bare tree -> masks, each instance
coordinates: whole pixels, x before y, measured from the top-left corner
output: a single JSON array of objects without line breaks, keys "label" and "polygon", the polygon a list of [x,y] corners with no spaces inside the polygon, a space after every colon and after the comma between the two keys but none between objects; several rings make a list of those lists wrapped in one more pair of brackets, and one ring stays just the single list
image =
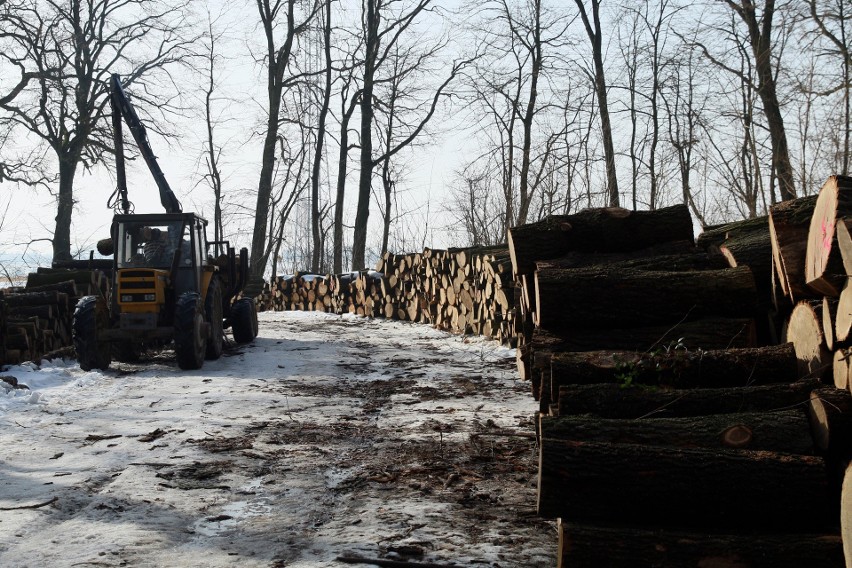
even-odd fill
[{"label": "bare tree", "polygon": [[821,35],[827,39],[832,48],[826,50],[826,54],[840,59],[841,69],[841,79],[827,94],[833,91],[841,91],[843,100],[843,121],[842,144],[840,163],[840,174],[849,175],[852,150],[850,139],[852,135],[852,103],[849,98],[852,91],[852,50],[849,45],[852,40],[852,7],[847,0],[807,0],[811,16]]},{"label": "bare tree", "polygon": [[[266,68],[266,92],[267,96],[266,123],[263,132],[263,143],[251,249],[250,271],[252,280],[256,282],[263,278],[270,252],[268,245],[268,233],[270,210],[275,210],[272,206],[273,185],[276,157],[276,149],[281,121],[282,98],[288,78],[286,74],[291,61],[295,37],[304,31],[312,21],[319,8],[319,4],[310,5],[297,24],[297,0],[256,0],[266,47],[258,60]],[[282,37],[278,37],[279,29],[283,30]]]},{"label": "bare tree", "polygon": [[[411,28],[421,15],[429,11],[431,0],[417,0],[409,6],[394,6],[399,0],[364,0],[363,27],[365,56],[362,67],[362,85],[359,102],[361,116],[360,133],[360,164],[358,196],[353,234],[352,270],[362,269],[365,263],[368,219],[374,167],[388,159],[410,145],[421,133],[432,118],[446,88],[469,61],[454,62],[445,80],[438,86],[420,118],[411,121],[412,127],[391,149],[376,158],[373,152],[374,97],[377,81],[381,81],[380,71],[398,46],[403,35]],[[424,65],[427,58],[437,53],[437,47],[425,48],[423,57],[417,58]]]},{"label": "bare tree", "polygon": [[687,204],[694,215],[702,226],[708,225],[703,208],[699,206],[695,188],[692,183],[692,175],[696,165],[696,148],[699,143],[698,137],[705,98],[700,97],[697,91],[698,87],[697,70],[695,60],[695,50],[688,46],[684,46],[685,53],[674,58],[667,66],[667,75],[662,86],[661,99],[666,109],[667,131],[668,141],[675,153],[683,203]]},{"label": "bare tree", "polygon": [[[175,100],[155,101],[156,80],[171,82],[170,68],[184,61],[195,38],[189,29],[181,7],[158,0],[70,0],[66,2],[21,0],[0,4],[0,66],[0,74],[17,72],[19,80],[0,100],[0,129],[22,128],[45,144],[55,156],[58,170],[57,207],[52,241],[54,261],[71,259],[71,228],[74,205],[74,180],[80,164],[87,168],[102,161],[112,151],[111,132],[105,119],[108,96],[108,79],[111,73],[122,73],[125,84],[145,83],[143,87],[135,90],[135,99],[140,112],[155,110],[162,117],[176,111]],[[149,130],[157,131],[163,122],[148,121]]]},{"label": "bare tree", "polygon": [[756,73],[758,79],[757,90],[762,103],[772,143],[772,169],[778,180],[781,199],[786,200],[796,198],[795,176],[790,159],[787,139],[781,107],[778,97],[772,56],[773,34],[773,20],[775,12],[775,0],[764,0],[762,14],[758,17],[755,0],[720,0],[736,13],[747,27]]},{"label": "bare tree", "polygon": [[608,204],[611,208],[620,206],[620,198],[617,177],[615,155],[609,111],[608,95],[603,60],[602,40],[603,34],[600,18],[600,0],[590,0],[592,17],[590,19],[585,6],[585,0],[575,0],[592,48],[592,55],[594,66],[594,83],[597,96],[606,164]]},{"label": "bare tree", "polygon": [[325,61],[324,77],[325,81],[320,107],[320,111],[317,126],[316,141],[311,178],[311,218],[313,249],[311,268],[313,272],[319,272],[321,268],[321,261],[323,249],[323,232],[321,228],[321,212],[319,192],[322,156],[326,132],[326,119],[329,111],[332,87],[332,47],[331,43],[332,23],[332,17],[331,0],[323,0],[324,8],[324,19],[322,23],[323,39],[323,49]]},{"label": "bare tree", "polygon": [[214,233],[214,241],[220,241],[224,239],[222,211],[222,176],[220,166],[222,147],[217,144],[214,137],[214,132],[219,122],[219,116],[213,116],[216,112],[214,108],[217,89],[217,64],[222,57],[217,51],[217,46],[223,35],[215,29],[215,20],[208,11],[207,18],[207,29],[204,54],[206,82],[204,90],[204,109],[206,129],[206,139],[204,147],[206,171],[203,176],[213,193],[214,205],[213,225]]}]

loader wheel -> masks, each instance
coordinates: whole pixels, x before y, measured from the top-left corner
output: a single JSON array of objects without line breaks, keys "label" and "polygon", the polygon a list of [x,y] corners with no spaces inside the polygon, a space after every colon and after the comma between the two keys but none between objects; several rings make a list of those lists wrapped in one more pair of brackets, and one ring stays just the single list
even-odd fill
[{"label": "loader wheel", "polygon": [[203,304],[199,294],[195,292],[186,292],[180,296],[176,304],[174,318],[174,333],[175,351],[178,365],[181,369],[190,370],[199,369],[203,365],[207,344],[204,322]]},{"label": "loader wheel", "polygon": [[206,351],[206,358],[210,360],[215,360],[221,357],[223,349],[224,332],[223,329],[223,305],[221,284],[218,278],[213,278],[210,282],[205,303],[205,314],[210,325],[210,336],[208,337]]},{"label": "loader wheel", "polygon": [[242,298],[234,303],[231,310],[231,323],[234,339],[238,343],[247,343],[252,341],[258,334],[258,329],[257,314],[255,304],[253,298]]},{"label": "loader wheel", "polygon": [[112,352],[114,360],[127,363],[134,363],[139,361],[142,351],[142,345],[138,342],[126,340],[114,342]]},{"label": "loader wheel", "polygon": [[85,296],[78,301],[73,317],[72,326],[73,340],[80,368],[85,371],[96,369],[106,370],[109,366],[111,361],[111,348],[110,344],[99,339],[99,331],[108,327],[108,313],[105,304],[96,296]]}]

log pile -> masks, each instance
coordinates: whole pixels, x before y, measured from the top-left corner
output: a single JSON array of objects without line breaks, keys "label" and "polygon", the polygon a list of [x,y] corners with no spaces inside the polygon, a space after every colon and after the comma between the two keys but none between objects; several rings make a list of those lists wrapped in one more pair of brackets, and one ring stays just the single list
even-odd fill
[{"label": "log pile", "polygon": [[[836,566],[843,558],[843,546],[836,523],[841,480],[852,451],[852,393],[832,388],[828,393],[820,381],[834,361],[849,385],[850,347],[836,326],[823,324],[844,314],[840,297],[824,298],[827,290],[843,291],[840,257],[805,265],[807,246],[800,243],[803,211],[822,210],[814,205],[780,206],[784,223],[773,224],[772,216],[707,229],[693,243],[690,224],[673,220],[689,213],[679,208],[643,213],[641,222],[629,220],[639,212],[604,209],[510,229],[510,254],[520,293],[521,330],[517,367],[538,402],[539,473],[537,505],[540,516],[559,519],[559,566],[598,566],[605,555],[607,565],[798,565],[806,559]],[[606,219],[606,239],[584,222]],[[617,243],[617,235],[631,232],[618,224],[633,227],[639,236]],[[640,231],[654,225],[653,215],[660,215],[660,233]],[[802,263],[783,275],[777,269],[797,260]]]},{"label": "log pile", "polygon": [[0,296],[0,311],[3,315],[0,346],[2,353],[1,364],[16,364],[26,361],[38,362],[46,354],[70,347],[72,343],[72,316],[78,299],[85,295],[107,295],[110,281],[102,271],[38,268],[36,272],[30,273],[25,286],[5,288]]},{"label": "log pile", "polygon": [[420,253],[399,254],[385,253],[378,262],[375,270],[331,275],[298,274],[274,278],[266,286],[260,300],[261,309],[276,310],[315,310],[336,313],[346,313],[430,324],[437,328],[455,333],[482,335],[512,345],[516,343],[515,296],[509,253],[506,247],[438,250],[426,249]]}]

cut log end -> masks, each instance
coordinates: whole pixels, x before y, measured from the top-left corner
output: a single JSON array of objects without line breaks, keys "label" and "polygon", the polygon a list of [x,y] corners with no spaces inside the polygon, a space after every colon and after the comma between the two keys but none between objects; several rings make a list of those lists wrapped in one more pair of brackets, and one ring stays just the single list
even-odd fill
[{"label": "cut log end", "polygon": [[745,425],[739,424],[727,428],[722,434],[723,445],[733,448],[740,448],[747,447],[751,442],[753,437],[753,433],[751,429]]}]

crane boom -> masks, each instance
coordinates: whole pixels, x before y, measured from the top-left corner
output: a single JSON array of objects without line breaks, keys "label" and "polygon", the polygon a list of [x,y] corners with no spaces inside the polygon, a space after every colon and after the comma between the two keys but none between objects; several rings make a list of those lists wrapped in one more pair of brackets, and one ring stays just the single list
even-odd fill
[{"label": "crane boom", "polygon": [[130,212],[130,206],[128,198],[125,170],[122,125],[122,119],[126,122],[141,153],[158,187],[161,203],[167,213],[182,213],[182,207],[167,181],[159,165],[149,142],[145,128],[123,89],[119,75],[113,74],[110,80],[110,99],[112,110],[113,133],[116,156],[117,181],[122,210],[126,214]]}]

